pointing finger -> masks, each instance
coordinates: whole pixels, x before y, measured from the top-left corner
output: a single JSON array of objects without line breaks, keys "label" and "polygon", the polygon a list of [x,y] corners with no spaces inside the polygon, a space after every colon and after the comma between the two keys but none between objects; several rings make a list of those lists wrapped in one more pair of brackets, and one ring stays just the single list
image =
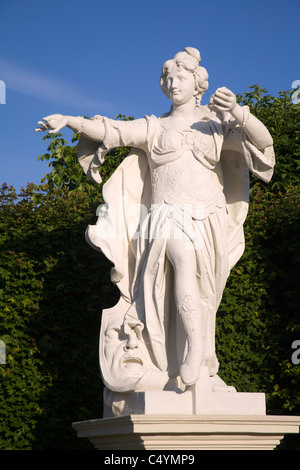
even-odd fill
[{"label": "pointing finger", "polygon": [[223,87],[221,88],[216,91],[216,95],[218,96],[222,96],[231,97],[235,96],[234,93],[227,89],[228,88]]},{"label": "pointing finger", "polygon": [[58,132],[62,129],[61,128],[59,125],[58,127],[48,132],[51,134],[53,134]]},{"label": "pointing finger", "polygon": [[223,87],[218,88],[217,92],[218,91],[220,91],[226,94],[227,94],[231,95],[232,93],[228,88],[223,86]]},{"label": "pointing finger", "polygon": [[216,99],[214,103],[216,106],[223,107],[225,108],[229,106],[229,103],[225,101],[218,99]]}]

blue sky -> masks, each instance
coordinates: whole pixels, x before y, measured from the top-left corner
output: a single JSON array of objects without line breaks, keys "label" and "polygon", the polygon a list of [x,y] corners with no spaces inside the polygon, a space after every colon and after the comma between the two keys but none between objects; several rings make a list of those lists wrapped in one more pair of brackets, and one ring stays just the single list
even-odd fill
[{"label": "blue sky", "polygon": [[[87,115],[102,114],[112,118],[120,113],[138,118],[150,114],[160,115],[169,109],[170,104],[159,88],[159,77],[162,64],[186,46],[197,47],[201,53],[203,66],[207,68],[209,75],[209,88],[203,100],[204,105],[218,86],[226,86],[236,93],[245,93],[249,86],[257,83],[275,96],[281,90],[290,90],[292,82],[300,79],[300,72],[298,47],[300,36],[299,20],[300,0],[279,1],[275,0],[228,1],[174,0],[53,0],[46,2],[39,0],[0,0],[0,79],[6,84],[6,104],[0,104],[0,184],[7,182],[18,190],[29,182],[38,183],[49,170],[46,163],[38,161],[38,156],[46,152],[48,143],[42,140],[43,134],[33,132],[39,119],[53,113],[72,115]],[[62,132],[67,141],[71,141],[72,132],[67,129]]]}]

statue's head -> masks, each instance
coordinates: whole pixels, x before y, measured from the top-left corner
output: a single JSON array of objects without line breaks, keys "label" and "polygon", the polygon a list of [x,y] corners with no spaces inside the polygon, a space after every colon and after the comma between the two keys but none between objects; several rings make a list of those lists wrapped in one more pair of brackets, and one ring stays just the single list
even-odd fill
[{"label": "statue's head", "polygon": [[197,49],[190,47],[186,47],[183,51],[176,54],[172,59],[165,62],[162,68],[162,71],[160,79],[160,83],[162,90],[167,97],[172,99],[169,92],[168,83],[168,78],[175,73],[182,71],[186,71],[193,75],[193,81],[191,81],[193,88],[193,94],[198,105],[201,101],[202,96],[208,87],[208,74],[205,68],[199,65],[201,59],[199,51]]}]

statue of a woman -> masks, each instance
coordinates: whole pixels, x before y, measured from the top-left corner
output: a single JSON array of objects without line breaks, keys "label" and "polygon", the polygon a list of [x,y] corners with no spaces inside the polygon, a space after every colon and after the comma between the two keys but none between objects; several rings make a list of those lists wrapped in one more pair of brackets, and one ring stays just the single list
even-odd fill
[{"label": "statue of a woman", "polygon": [[[264,125],[249,112],[249,108],[239,106],[233,93],[225,87],[218,89],[212,96],[207,107],[200,104],[202,96],[208,87],[208,74],[200,64],[199,50],[187,47],[165,63],[162,69],[161,80],[162,90],[172,102],[171,110],[160,117],[151,116],[131,121],[118,121],[99,116],[89,119],[54,114],[43,119],[38,130],[49,130],[54,133],[66,126],[81,135],[78,147],[79,160],[86,174],[95,181],[101,182],[98,169],[110,149],[120,146],[131,146],[133,150],[103,187],[103,195],[107,205],[100,209],[97,225],[88,227],[87,238],[93,247],[101,250],[113,263],[112,279],[119,287],[121,295],[119,304],[102,319],[101,369],[105,384],[110,390],[121,391],[163,388],[170,378],[179,376],[185,386],[198,381],[201,364],[205,364],[211,377],[215,377],[219,366],[215,350],[215,324],[216,314],[230,270],[244,252],[243,224],[248,210],[249,170],[267,183],[271,178],[275,161],[271,137]],[[139,341],[143,348],[143,359],[137,354]],[[104,235],[103,227],[110,228],[110,237]],[[122,359],[123,344],[127,357]]]}]

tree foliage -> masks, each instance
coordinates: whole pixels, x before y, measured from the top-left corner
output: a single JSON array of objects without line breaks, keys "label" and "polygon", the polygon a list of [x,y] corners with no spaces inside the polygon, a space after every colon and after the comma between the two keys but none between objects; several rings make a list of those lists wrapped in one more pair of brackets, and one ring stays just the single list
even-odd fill
[{"label": "tree foliage", "polygon": [[[48,166],[53,170],[48,174],[46,174],[42,181],[48,183],[47,191],[55,189],[63,190],[67,188],[70,192],[84,190],[88,192],[91,198],[101,196],[101,186],[95,184],[87,178],[78,162],[76,146],[68,146],[61,133],[55,134],[47,134],[42,138],[46,140],[50,139],[50,143],[48,147],[48,152],[40,156],[39,160],[44,160],[49,161]],[[111,150],[106,156],[105,161],[100,170],[103,182],[107,180],[115,170],[124,158],[128,155],[130,148],[126,147],[119,147],[121,148]],[[119,114],[115,119],[124,121],[133,120],[133,117],[129,117]],[[79,134],[73,133],[72,143],[77,142],[80,136]]]},{"label": "tree foliage", "polygon": [[[2,427],[0,434],[0,449],[92,449],[91,445],[84,440],[78,440],[71,426],[72,422],[101,417],[102,409],[102,385],[98,368],[98,347],[101,310],[117,303],[119,292],[109,279],[110,263],[99,253],[92,250],[86,242],[84,235],[87,225],[96,223],[96,207],[102,202],[101,185],[94,184],[87,179],[77,161],[75,144],[69,147],[61,134],[44,137],[50,140],[47,153],[39,158],[48,160],[51,171],[40,186],[29,184],[20,194],[4,183],[0,191],[0,312],[1,324],[0,339],[6,344],[6,362],[0,365],[0,420]],[[227,284],[217,318],[217,352],[221,364],[220,375],[240,391],[261,391],[267,394],[267,410],[269,414],[300,414],[300,365],[293,364],[291,346],[294,339],[300,339],[298,280],[299,267],[299,151],[299,106],[291,104],[289,92],[281,92],[278,97],[269,96],[266,91],[256,85],[239,98],[240,103],[249,105],[252,112],[267,125],[273,137],[277,161],[275,176],[269,185],[259,182],[252,177],[251,203],[245,227],[246,249],[243,257],[233,269]],[[127,147],[110,152],[101,170],[104,182],[129,152]],[[299,448],[299,435],[284,439],[281,448]],[[74,135],[72,143],[76,143],[79,135]]]},{"label": "tree foliage", "polygon": [[[276,159],[276,163],[274,175],[267,187],[269,191],[273,191],[285,190],[289,184],[298,184],[300,171],[300,111],[299,107],[291,102],[291,91],[280,92],[278,97],[271,96],[266,89],[261,88],[257,85],[249,87],[252,90],[237,96],[238,102],[242,105],[248,105],[251,113],[264,123],[273,137]],[[251,173],[251,182],[253,186],[258,180]]]}]

